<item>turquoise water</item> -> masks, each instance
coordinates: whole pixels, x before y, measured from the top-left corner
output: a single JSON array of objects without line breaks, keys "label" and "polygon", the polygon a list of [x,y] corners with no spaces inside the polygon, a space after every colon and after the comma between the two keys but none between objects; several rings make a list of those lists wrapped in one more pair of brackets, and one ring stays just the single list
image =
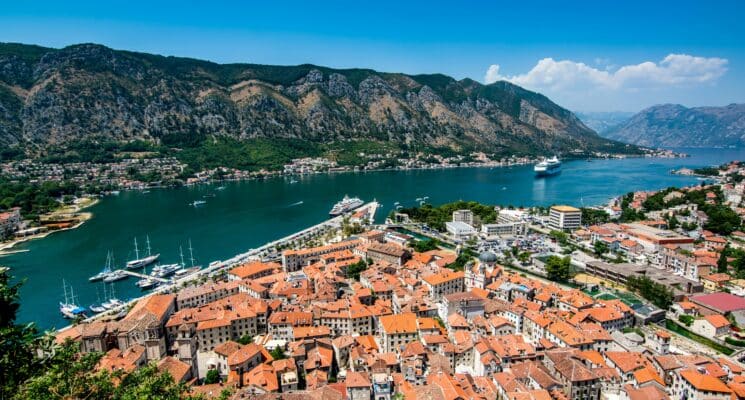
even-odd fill
[{"label": "turquoise water", "polygon": [[[346,194],[359,196],[364,200],[376,199],[383,204],[377,219],[382,220],[397,200],[404,206],[414,206],[418,197],[429,196],[429,202],[436,204],[463,199],[495,204],[522,206],[564,203],[580,206],[603,203],[614,196],[634,190],[646,190],[697,183],[695,178],[671,175],[669,171],[674,168],[713,165],[736,159],[745,159],[745,150],[691,150],[692,157],[683,159],[641,159],[576,161],[564,162],[562,174],[551,178],[535,179],[531,166],[503,168],[470,168],[439,170],[373,172],[304,176],[292,184],[285,178],[227,183],[224,191],[216,191],[214,186],[153,190],[149,193],[127,192],[106,198],[91,209],[95,217],[77,229],[54,234],[44,239],[30,242],[18,247],[29,251],[0,258],[0,264],[9,266],[14,276],[27,279],[22,291],[21,321],[35,321],[42,328],[60,327],[66,324],[58,312],[58,303],[62,298],[62,279],[73,286],[80,305],[88,306],[97,300],[97,290],[103,296],[103,284],[91,284],[86,279],[103,268],[108,251],[113,251],[117,266],[134,257],[133,240],[136,235],[142,251],[145,241],[145,235],[149,235],[153,251],[161,254],[161,262],[179,262],[179,245],[187,254],[188,239],[192,240],[195,256],[202,266],[219,259],[225,259],[324,220],[331,205]],[[132,278],[115,283],[116,295],[120,298],[133,297],[141,293]],[[214,194],[203,207],[195,208],[187,204],[207,194]]]}]

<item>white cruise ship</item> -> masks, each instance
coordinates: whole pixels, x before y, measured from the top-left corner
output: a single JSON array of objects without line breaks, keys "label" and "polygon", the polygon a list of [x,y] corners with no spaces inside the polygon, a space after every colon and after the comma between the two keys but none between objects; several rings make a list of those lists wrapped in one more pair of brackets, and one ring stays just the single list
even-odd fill
[{"label": "white cruise ship", "polygon": [[555,155],[554,157],[546,159],[540,162],[534,166],[534,171],[537,176],[548,176],[558,174],[561,170],[561,162]]},{"label": "white cruise ship", "polygon": [[356,197],[351,198],[345,195],[343,199],[339,202],[334,205],[329,214],[332,217],[338,216],[355,209],[363,205],[364,203],[360,198]]}]

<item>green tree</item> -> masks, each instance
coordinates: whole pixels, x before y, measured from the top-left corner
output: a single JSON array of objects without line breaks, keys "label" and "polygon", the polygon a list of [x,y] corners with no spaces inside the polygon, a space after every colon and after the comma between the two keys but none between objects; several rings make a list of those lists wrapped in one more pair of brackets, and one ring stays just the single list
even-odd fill
[{"label": "green tree", "polygon": [[728,269],[728,263],[727,256],[729,253],[729,244],[727,244],[723,250],[720,254],[720,255],[717,262],[717,272],[722,273],[726,273]]},{"label": "green tree", "polygon": [[429,239],[425,240],[413,240],[409,242],[409,246],[414,250],[418,252],[425,252],[433,250],[437,250],[439,247],[439,241],[435,239]]},{"label": "green tree", "polygon": [[93,372],[102,355],[101,353],[93,353],[81,354],[79,344],[68,340],[65,344],[57,348],[53,357],[45,367],[44,371],[26,381],[20,389],[16,398],[21,399],[81,399],[85,398],[106,399],[114,398],[115,388],[111,376],[107,371]]},{"label": "green tree", "polygon": [[604,223],[608,222],[610,219],[609,215],[606,211],[592,208],[581,208],[581,217],[583,224],[592,225]]},{"label": "green tree", "polygon": [[212,384],[217,383],[220,381],[220,377],[219,372],[215,369],[210,369],[207,373],[205,378],[204,380],[204,384]]},{"label": "green tree", "polygon": [[638,292],[641,296],[656,306],[662,309],[668,309],[673,302],[673,292],[666,285],[653,282],[651,279],[645,276],[637,277],[632,277],[627,278],[627,288],[632,291]]},{"label": "green tree", "polygon": [[571,277],[571,259],[568,257],[560,257],[553,255],[548,257],[545,264],[545,268],[548,279],[557,282],[567,282]]},{"label": "green tree", "polygon": [[596,240],[593,245],[594,253],[599,256],[608,252],[610,250],[609,249],[608,245],[604,242],[600,240]]},{"label": "green tree", "polygon": [[368,268],[368,264],[363,260],[361,260],[356,263],[347,266],[346,273],[347,277],[355,280],[359,282],[361,272]]},{"label": "green tree", "polygon": [[557,241],[560,245],[565,246],[568,244],[568,235],[564,232],[556,230],[552,230],[549,234],[549,236]]},{"label": "green tree", "polygon": [[5,399],[10,398],[17,391],[17,387],[36,371],[41,363],[34,353],[34,343],[36,339],[36,330],[34,325],[17,325],[15,321],[17,312],[20,306],[18,301],[21,283],[10,284],[10,275],[5,271],[0,273],[0,398]]},{"label": "green tree", "polygon": [[270,353],[273,359],[275,360],[279,360],[287,358],[284,349],[279,346],[276,346]]},{"label": "green tree", "polygon": [[239,343],[243,345],[245,345],[249,344],[253,342],[253,337],[250,335],[247,334],[242,336],[236,341]]}]

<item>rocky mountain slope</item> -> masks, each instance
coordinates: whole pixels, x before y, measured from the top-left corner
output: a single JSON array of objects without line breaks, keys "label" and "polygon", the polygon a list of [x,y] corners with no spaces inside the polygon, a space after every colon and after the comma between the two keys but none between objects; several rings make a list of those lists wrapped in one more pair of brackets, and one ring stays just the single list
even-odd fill
[{"label": "rocky mountain slope", "polygon": [[651,107],[641,111],[625,122],[605,132],[604,136],[612,139],[644,146],[689,147],[745,146],[745,104],[732,104],[722,107],[707,107],[687,108],[681,105],[673,104],[666,104]]},{"label": "rocky mountain slope", "polygon": [[631,118],[636,113],[630,112],[586,112],[574,111],[577,116],[585,125],[594,130],[602,136],[604,133]]},{"label": "rocky mountain slope", "polygon": [[61,145],[74,140],[98,138],[122,141],[143,139],[174,146],[187,146],[213,137],[224,136],[235,138],[294,138],[326,143],[354,139],[389,141],[402,145],[421,144],[458,150],[481,149],[497,152],[560,152],[574,149],[616,151],[630,148],[600,137],[569,111],[555,104],[544,96],[505,82],[484,85],[469,79],[458,80],[439,74],[413,76],[362,69],[333,69],[311,65],[277,66],[246,64],[217,64],[204,61],[114,50],[100,45],[84,44],[57,49],[18,44],[0,44],[0,143],[41,149],[49,145]]}]

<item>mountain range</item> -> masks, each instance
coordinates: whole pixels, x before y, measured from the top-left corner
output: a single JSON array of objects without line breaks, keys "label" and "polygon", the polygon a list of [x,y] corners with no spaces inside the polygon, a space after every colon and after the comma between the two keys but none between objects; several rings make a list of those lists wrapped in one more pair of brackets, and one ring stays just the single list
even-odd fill
[{"label": "mountain range", "polygon": [[664,104],[646,108],[620,124],[600,132],[604,136],[611,139],[643,146],[666,147],[740,147],[745,146],[745,104],[732,104],[721,107],[702,107],[688,108],[678,104]]},{"label": "mountain range", "polygon": [[295,139],[324,143],[362,139],[407,145],[419,145],[456,150],[482,150],[495,153],[526,153],[531,154],[594,150],[618,152],[639,150],[600,137],[573,114],[542,95],[503,81],[485,85],[470,79],[457,80],[441,74],[415,75],[379,72],[367,69],[335,69],[311,65],[283,66],[248,64],[218,64],[206,61],[116,50],[97,44],[82,44],[56,49],[24,44],[0,43],[0,144],[42,150],[47,147],[88,139],[122,141],[138,139],[174,146],[188,146],[211,138],[226,137],[238,139],[263,138]]},{"label": "mountain range", "polygon": [[594,130],[602,136],[607,131],[624,122],[636,114],[632,112],[617,111],[607,112],[589,112],[575,111],[575,113],[580,120],[587,126]]}]

